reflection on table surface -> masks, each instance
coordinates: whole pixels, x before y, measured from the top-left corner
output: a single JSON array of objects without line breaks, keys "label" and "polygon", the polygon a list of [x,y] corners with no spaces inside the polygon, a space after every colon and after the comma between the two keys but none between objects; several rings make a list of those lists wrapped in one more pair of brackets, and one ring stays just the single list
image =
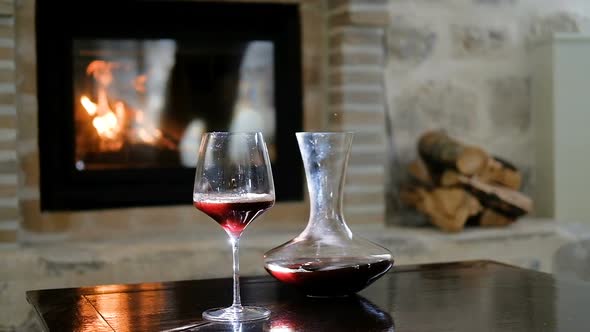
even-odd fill
[{"label": "reflection on table surface", "polygon": [[576,283],[558,279],[548,274],[485,261],[405,266],[397,267],[357,295],[343,298],[309,298],[269,277],[244,278],[242,285],[242,297],[245,303],[265,306],[272,310],[271,318],[262,321],[230,325],[203,321],[200,314],[208,308],[229,305],[231,301],[231,279],[219,279],[131,285],[113,285],[82,288],[30,291],[26,295],[48,327],[64,331],[308,331],[529,331],[549,331],[556,332],[587,331],[590,321],[587,310],[590,306],[590,283]]},{"label": "reflection on table surface", "polygon": [[394,331],[394,322],[390,315],[363,297],[356,295],[350,297],[338,298],[312,298],[296,297],[295,299],[270,306],[273,314],[268,320],[249,322],[224,323],[201,321],[167,330],[165,332],[190,331],[228,331],[235,332],[258,331],[280,332],[301,331]]}]

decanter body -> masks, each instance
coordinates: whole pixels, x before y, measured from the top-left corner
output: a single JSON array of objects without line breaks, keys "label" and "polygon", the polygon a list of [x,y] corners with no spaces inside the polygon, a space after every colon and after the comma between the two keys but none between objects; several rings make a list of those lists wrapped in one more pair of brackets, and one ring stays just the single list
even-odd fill
[{"label": "decanter body", "polygon": [[353,136],[353,133],[329,132],[303,132],[296,134],[305,169],[310,202],[310,217],[306,228],[295,238],[267,252],[264,257],[265,269],[279,281],[297,287],[310,296],[341,296],[355,293],[365,288],[386,273],[393,266],[393,259],[390,251],[372,242],[353,234],[347,225],[342,212],[344,183]]}]

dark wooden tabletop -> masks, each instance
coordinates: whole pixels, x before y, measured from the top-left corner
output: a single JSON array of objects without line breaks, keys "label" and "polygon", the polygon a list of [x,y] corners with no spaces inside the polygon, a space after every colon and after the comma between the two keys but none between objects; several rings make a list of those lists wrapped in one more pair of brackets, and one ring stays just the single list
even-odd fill
[{"label": "dark wooden tabletop", "polygon": [[28,291],[26,295],[48,331],[272,331],[276,332],[297,331],[481,331],[590,331],[590,283],[559,280],[548,274],[488,261],[471,261],[395,267],[380,279],[357,295],[351,297],[326,299],[308,298],[269,277],[242,278],[242,299],[245,304],[265,305],[273,312],[269,320],[231,325],[203,321],[200,314],[209,307],[225,306],[231,304],[231,279],[217,279],[122,285],[104,285],[92,287]]}]

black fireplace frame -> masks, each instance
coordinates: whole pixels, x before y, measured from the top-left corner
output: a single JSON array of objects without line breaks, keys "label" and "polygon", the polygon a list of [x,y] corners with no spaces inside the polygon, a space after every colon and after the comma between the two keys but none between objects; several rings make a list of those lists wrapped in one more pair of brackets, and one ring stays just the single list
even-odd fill
[{"label": "black fireplace frame", "polygon": [[[299,201],[303,199],[303,171],[295,135],[303,126],[301,44],[299,7],[294,4],[279,4],[179,1],[175,0],[143,1],[138,0],[108,1],[80,1],[68,3],[68,11],[47,1],[36,1],[37,89],[38,93],[41,205],[42,211],[85,210],[113,208],[191,204],[194,175],[194,168],[162,168],[77,171],[74,160],[75,144],[73,82],[73,40],[79,38],[125,39],[134,38],[200,38],[205,41],[228,35],[238,38],[268,40],[274,42],[275,74],[276,139],[277,154],[272,166],[276,191],[277,201]],[[108,24],[104,24],[106,14]]]}]

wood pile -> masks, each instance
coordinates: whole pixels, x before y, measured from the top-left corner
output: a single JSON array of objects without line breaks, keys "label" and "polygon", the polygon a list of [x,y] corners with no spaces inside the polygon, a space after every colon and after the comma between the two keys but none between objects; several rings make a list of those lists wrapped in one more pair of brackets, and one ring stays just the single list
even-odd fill
[{"label": "wood pile", "polygon": [[500,158],[491,155],[482,148],[465,144],[449,136],[444,131],[428,131],[421,136],[418,143],[419,158],[410,164],[408,168],[411,179],[400,191],[400,198],[403,204],[415,209],[426,215],[434,226],[448,232],[460,232],[467,223],[485,227],[506,226],[532,211],[533,205],[532,200],[520,191],[522,180],[522,174],[514,165]]}]

